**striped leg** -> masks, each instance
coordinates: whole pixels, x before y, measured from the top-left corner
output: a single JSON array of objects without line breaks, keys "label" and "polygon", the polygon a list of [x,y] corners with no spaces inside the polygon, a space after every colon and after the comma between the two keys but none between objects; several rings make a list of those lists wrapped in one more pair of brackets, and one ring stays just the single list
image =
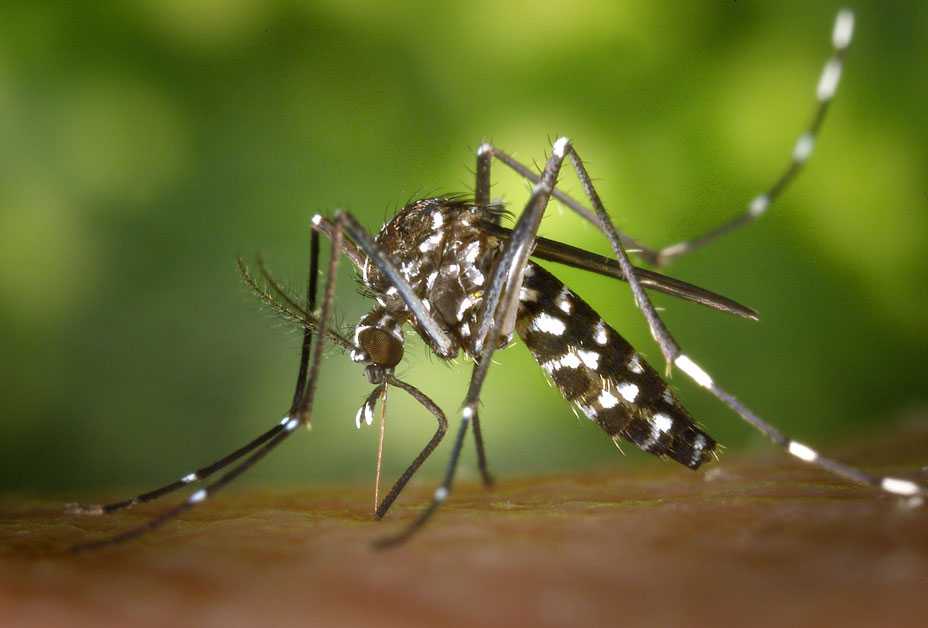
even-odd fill
[{"label": "striped leg", "polygon": [[874,475],[841,462],[823,456],[807,445],[792,439],[761,418],[735,397],[717,385],[710,375],[685,354],[680,354],[675,361],[676,366],[695,382],[708,390],[746,422],[764,434],[791,455],[804,462],[813,464],[847,480],[876,488],[897,496],[922,499],[928,492],[928,487],[904,478]]},{"label": "striped leg", "polygon": [[467,393],[461,409],[458,429],[444,479],[434,493],[431,503],[416,519],[397,534],[379,539],[374,545],[379,548],[394,547],[408,540],[428,522],[450,495],[460,455],[469,426],[477,417],[481,390],[500,339],[515,325],[515,315],[522,278],[541,219],[549,201],[562,164],[569,148],[568,139],[562,138],[556,141],[540,180],[536,185],[518,220],[498,262],[484,294],[482,319],[475,335],[478,358],[473,369]]},{"label": "striped leg", "polygon": [[[185,487],[195,482],[204,480],[271,440],[284,430],[302,396],[306,375],[312,332],[312,328],[302,321],[304,329],[304,333],[300,364],[293,400],[289,414],[282,421],[247,444],[214,462],[182,477],[178,480],[128,499],[106,504],[68,504],[65,511],[69,514],[101,515],[112,513],[160,498]],[[315,310],[318,281],[319,236],[317,232],[311,232],[309,271],[307,290],[308,317]],[[262,273],[278,295],[285,299],[294,310],[284,310],[288,316],[293,316],[298,312],[302,313],[303,309],[284,292],[259,259],[259,265]],[[265,299],[272,299],[271,295],[267,291],[261,290],[248,271],[243,261],[239,259],[239,267],[245,281]],[[280,304],[274,303],[280,309]]]},{"label": "striped leg", "polygon": [[825,64],[816,89],[817,104],[810,124],[797,140],[788,165],[767,191],[752,199],[743,213],[700,236],[664,247],[657,254],[655,262],[660,267],[674,259],[704,246],[724,235],[759,219],[800,173],[811,154],[840,80],[845,55],[852,39],[854,23],[854,15],[850,10],[844,9],[837,14],[832,33],[832,54]]},{"label": "striped leg", "polygon": [[619,239],[582,163],[574,150],[570,148],[570,155],[582,185],[587,193],[604,229],[631,288],[636,297],[636,302],[647,320],[652,334],[660,346],[669,365],[674,364],[697,384],[707,389],[743,419],[800,460],[818,465],[822,468],[841,477],[905,497],[922,496],[926,493],[926,488],[907,479],[875,476],[840,462],[821,456],[806,445],[790,439],[758,416],[729,393],[717,385],[705,371],[683,352],[666,330],[661,320],[646,297],[638,298],[640,292],[643,296],[637,277],[629,271],[630,266],[622,248]]},{"label": "striped leg", "polygon": [[[699,237],[669,245],[660,249],[650,247],[625,234],[617,233],[623,245],[649,264],[660,266],[712,242],[723,235],[755,221],[766,212],[774,201],[779,198],[800,173],[811,154],[839,82],[846,53],[852,39],[854,24],[854,16],[852,11],[844,9],[837,14],[832,33],[833,52],[824,67],[816,88],[817,105],[808,128],[800,135],[792,152],[790,163],[781,175],[766,192],[752,199],[743,213]],[[475,197],[478,203],[489,202],[490,159],[494,157],[524,178],[536,183],[541,180],[538,174],[508,154],[485,142],[477,149],[477,191]],[[556,188],[551,194],[556,199],[595,225],[600,225],[595,215],[582,203]]]},{"label": "striped leg", "polygon": [[285,417],[282,421],[249,443],[209,465],[202,467],[178,480],[155,489],[138,495],[129,499],[103,504],[67,504],[65,513],[73,515],[100,515],[112,513],[154,500],[174,492],[198,481],[204,480],[272,439],[285,429],[290,417]]},{"label": "striped leg", "polygon": [[[315,395],[326,333],[331,318],[338,261],[341,254],[343,220],[337,220],[332,239],[332,244],[315,346],[311,346],[312,333],[307,330],[304,340],[296,389],[300,392],[294,399],[290,412],[267,440],[243,461],[226,472],[217,480],[194,492],[183,502],[141,525],[111,537],[74,546],[71,551],[77,552],[95,549],[135,539],[162,526],[201,503],[236,479],[273,450],[300,426],[309,424]],[[308,303],[310,311],[314,310],[318,253],[318,237],[312,237]]]}]

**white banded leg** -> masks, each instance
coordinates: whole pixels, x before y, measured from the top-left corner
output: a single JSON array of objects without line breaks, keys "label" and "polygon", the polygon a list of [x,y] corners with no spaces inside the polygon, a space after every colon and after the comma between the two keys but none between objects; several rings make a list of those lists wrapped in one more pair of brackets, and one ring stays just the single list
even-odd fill
[{"label": "white banded leg", "polygon": [[[396,546],[408,540],[428,522],[450,495],[461,451],[471,422],[477,420],[480,395],[492,358],[503,332],[501,323],[518,300],[522,275],[540,222],[548,203],[563,161],[570,150],[568,138],[560,138],[555,143],[542,175],[520,215],[485,291],[482,318],[477,334],[479,351],[460,414],[458,429],[443,481],[435,491],[428,507],[413,521],[397,534],[375,541],[375,547],[384,548]],[[519,277],[514,283],[512,277]]]},{"label": "white banded leg", "polygon": [[[201,503],[236,479],[267,455],[295,431],[300,426],[309,424],[317,385],[325,338],[332,315],[337,269],[343,238],[343,220],[337,219],[335,224],[323,298],[315,344],[311,347],[309,342],[304,343],[301,357],[298,382],[296,387],[300,394],[299,398],[294,400],[289,414],[273,430],[274,434],[244,460],[224,473],[219,479],[192,493],[186,500],[145,523],[119,534],[96,541],[76,545],[70,549],[75,553],[116,544],[135,539],[162,526]],[[309,301],[311,310],[315,302],[315,278],[317,259],[315,251],[311,251]],[[318,246],[318,240],[313,238],[313,247]],[[301,378],[305,373],[305,381]]]},{"label": "white banded leg", "polygon": [[799,174],[812,153],[830,104],[839,84],[846,52],[852,40],[854,25],[854,13],[848,9],[842,9],[836,16],[832,33],[832,54],[825,64],[816,87],[816,106],[809,126],[797,139],[788,165],[778,179],[764,192],[753,198],[748,204],[743,213],[700,236],[664,247],[657,253],[656,264],[661,267],[674,259],[704,246],[725,234],[755,221],[765,214],[772,203],[780,197],[788,186]]},{"label": "white banded leg", "polygon": [[[854,25],[854,16],[852,10],[844,9],[837,14],[832,33],[832,54],[825,65],[816,88],[816,107],[809,127],[797,138],[788,167],[768,190],[751,200],[742,214],[701,236],[658,249],[646,245],[628,235],[616,231],[623,245],[647,262],[659,266],[665,265],[674,259],[708,244],[724,234],[755,221],[768,210],[772,202],[781,196],[790,183],[798,176],[812,152],[830,104],[839,84],[846,52],[852,40]],[[524,178],[536,183],[542,178],[535,172],[505,152],[488,143],[484,143],[478,148],[477,187],[477,199],[485,198],[489,202],[489,158],[494,157]],[[555,188],[552,192],[553,197],[595,225],[602,226],[595,215],[582,203],[571,196]]]},{"label": "white banded leg", "polygon": [[680,354],[675,361],[676,366],[698,385],[706,389],[735,412],[738,416],[764,434],[788,453],[801,461],[815,465],[837,476],[899,496],[906,497],[924,496],[928,492],[928,488],[909,479],[875,475],[871,474],[849,465],[823,456],[807,445],[788,437],[772,425],[761,418],[731,394],[718,386],[706,371],[685,354]]},{"label": "white banded leg", "polygon": [[247,444],[214,462],[184,476],[178,480],[128,499],[104,504],[67,504],[66,509],[67,514],[94,515],[109,514],[160,498],[196,482],[204,480],[270,440],[284,430],[284,426],[290,421],[289,417],[285,417],[282,421]]}]

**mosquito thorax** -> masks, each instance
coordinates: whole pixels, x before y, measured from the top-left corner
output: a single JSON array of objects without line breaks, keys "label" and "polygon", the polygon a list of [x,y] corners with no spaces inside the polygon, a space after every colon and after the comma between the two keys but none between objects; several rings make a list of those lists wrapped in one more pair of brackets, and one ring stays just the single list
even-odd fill
[{"label": "mosquito thorax", "polygon": [[497,207],[481,207],[463,199],[438,197],[419,200],[409,203],[384,224],[375,237],[375,242],[390,259],[425,307],[453,342],[450,351],[440,352],[418,326],[403,300],[383,272],[368,261],[362,268],[360,281],[377,301],[377,306],[359,322],[355,332],[355,344],[361,349],[351,354],[354,360],[394,367],[402,356],[402,327],[407,321],[441,358],[450,359],[461,350],[471,355],[475,354],[472,335],[478,326],[484,286],[501,248],[500,241],[480,228],[480,221],[490,219],[500,211]]}]

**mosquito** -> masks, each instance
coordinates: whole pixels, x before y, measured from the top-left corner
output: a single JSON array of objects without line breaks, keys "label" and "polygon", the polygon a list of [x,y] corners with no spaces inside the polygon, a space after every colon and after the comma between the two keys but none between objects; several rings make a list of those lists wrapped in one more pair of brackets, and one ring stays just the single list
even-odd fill
[{"label": "mosquito", "polygon": [[[78,551],[131,540],[160,527],[216,494],[311,420],[325,344],[333,342],[361,366],[373,389],[357,411],[355,424],[372,423],[377,403],[391,386],[409,394],[435,418],[438,427],[432,437],[376,507],[375,516],[381,519],[448,431],[447,416],[424,392],[394,375],[403,357],[408,325],[438,358],[449,361],[463,352],[474,364],[444,477],[424,510],[400,531],[375,542],[381,548],[405,542],[429,521],[451,494],[461,451],[472,425],[481,479],[488,487],[492,483],[480,426],[480,394],[496,351],[512,343],[517,334],[565,399],[618,443],[625,442],[694,470],[715,456],[718,444],[691,416],[659,373],[594,309],[536,260],[546,260],[626,281],[662,354],[667,377],[674,366],[789,454],[843,478],[913,500],[921,500],[927,488],[905,478],[877,476],[822,455],[809,446],[788,437],[724,389],[680,347],[653,306],[647,291],[658,291],[740,317],[757,319],[754,311],[728,298],[656,272],[631,265],[631,252],[658,268],[760,218],[797,176],[809,158],[837,88],[854,27],[853,13],[845,9],[838,12],[831,35],[832,50],[816,86],[816,104],[812,119],[796,143],[787,167],[767,190],[753,198],[741,214],[703,235],[658,249],[646,246],[616,229],[574,145],[566,136],[556,140],[540,174],[488,142],[477,148],[474,197],[434,197],[408,203],[373,236],[348,212],[312,216],[308,285],[304,302],[288,293],[258,259],[259,278],[240,260],[242,278],[264,303],[304,328],[295,392],[285,418],[255,439],[220,459],[160,488],[117,503],[71,506],[71,512],[98,515],[119,511],[160,497],[225,472],[155,518],[115,536],[78,545]],[[615,258],[606,257],[538,236],[538,228],[552,197],[605,234]],[[332,325],[337,266],[343,254],[357,270],[363,289],[376,303],[347,336]],[[491,164],[496,160],[532,183],[531,193],[511,230],[500,225],[505,209],[490,199]],[[560,191],[556,184],[565,161],[572,165],[590,206]],[[332,243],[327,266],[319,269],[321,235]],[[321,304],[318,300],[320,269],[324,279]]]}]

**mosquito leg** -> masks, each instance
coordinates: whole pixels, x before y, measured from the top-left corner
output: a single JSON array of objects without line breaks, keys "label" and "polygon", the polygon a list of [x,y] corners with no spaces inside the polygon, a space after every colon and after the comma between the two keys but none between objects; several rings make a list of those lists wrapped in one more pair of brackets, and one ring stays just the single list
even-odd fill
[{"label": "mosquito leg", "polygon": [[183,502],[138,526],[116,535],[106,538],[76,545],[71,547],[71,551],[77,553],[118,544],[138,538],[161,527],[198,504],[206,500],[207,496],[216,492],[238,477],[267,454],[279,444],[299,426],[299,422],[295,419],[290,419],[285,429],[279,432],[265,444],[241,463],[230,470],[213,483],[193,493]]},{"label": "mosquito leg", "polygon": [[[816,89],[817,105],[809,127],[799,138],[794,148],[789,166],[768,190],[751,201],[745,212],[726,223],[699,237],[658,249],[643,244],[630,236],[617,232],[622,244],[649,264],[660,266],[665,265],[674,259],[708,244],[724,234],[755,221],[760,217],[798,175],[811,154],[831,101],[837,89],[846,52],[852,38],[854,17],[850,10],[844,9],[837,14],[832,34],[833,54],[826,63]],[[540,175],[505,152],[485,142],[478,150],[478,185],[481,177],[481,159],[488,161],[487,155],[494,157],[524,178],[535,183],[540,182]],[[596,226],[600,226],[595,214],[579,201],[558,189],[553,189],[552,196]],[[485,170],[490,171],[487,163]]]},{"label": "mosquito leg", "polygon": [[[283,430],[289,420],[289,416],[284,418],[281,422],[252,441],[220,459],[189,474],[176,481],[126,500],[104,504],[69,504],[65,510],[70,514],[108,514],[160,498],[198,481],[204,480],[270,440]],[[310,259],[310,270],[307,291],[307,298],[310,313],[314,310],[317,290],[319,242],[318,235],[314,230],[311,234]],[[304,326],[303,346],[293,404],[297,403],[302,394],[309,348],[312,335],[311,330]],[[240,269],[244,268],[240,259]]]},{"label": "mosquito leg", "polygon": [[717,385],[710,375],[685,354],[680,354],[676,361],[677,367],[696,383],[710,392],[743,420],[765,435],[776,444],[801,461],[815,465],[835,475],[851,481],[878,489],[894,495],[913,498],[917,496],[924,497],[928,492],[928,487],[907,479],[887,476],[874,475],[844,463],[823,456],[810,447],[787,436],[755,413],[731,394]]},{"label": "mosquito leg", "polygon": [[767,190],[750,201],[744,212],[719,226],[700,236],[664,247],[658,252],[656,262],[660,266],[706,245],[724,235],[759,219],[797,177],[813,151],[814,146],[839,83],[845,55],[853,36],[854,16],[850,10],[844,9],[837,14],[832,33],[832,54],[825,64],[816,89],[817,104],[810,123],[795,144],[788,166]]},{"label": "mosquito leg", "polygon": [[384,516],[414,474],[439,444],[447,431],[448,423],[444,413],[430,398],[413,386],[394,377],[389,375],[388,383],[404,390],[430,412],[434,415],[438,423],[437,430],[430,440],[399,478],[376,510],[376,516],[379,520]]},{"label": "mosquito leg", "polygon": [[[374,548],[384,549],[402,544],[410,538],[430,520],[432,516],[447,498],[450,492],[460,455],[466,435],[469,422],[474,414],[468,405],[462,413],[461,420],[444,478],[440,486],[436,490],[432,500],[427,508],[410,524],[399,533],[393,536],[384,537],[374,542]],[[378,514],[381,510],[385,511],[389,504],[378,509]]]},{"label": "mosquito leg", "polygon": [[[541,180],[542,176],[504,151],[492,145],[484,143],[478,150],[478,154],[482,150],[484,155],[488,155],[494,157],[522,177],[537,185]],[[600,224],[595,214],[581,202],[566,193],[555,187],[550,195],[598,228]],[[630,236],[620,233],[620,237],[624,246],[632,250],[648,263],[656,263],[658,253],[657,249],[646,246]],[[481,172],[478,166],[478,177]]]},{"label": "mosquito leg", "polygon": [[636,297],[636,302],[648,321],[652,334],[660,346],[668,365],[674,364],[698,385],[704,387],[745,421],[766,435],[792,455],[806,462],[814,464],[840,477],[877,488],[893,494],[909,497],[926,495],[926,488],[907,479],[872,475],[840,462],[822,456],[809,447],[788,437],[758,416],[729,393],[717,385],[708,374],[680,349],[666,328],[643,292],[636,276],[630,271],[631,267],[617,235],[587,172],[575,150],[568,146],[567,150],[582,185],[594,208],[632,290]]},{"label": "mosquito leg", "polygon": [[[536,190],[545,183],[545,177],[553,159],[560,156],[556,166],[559,170],[562,158],[569,156],[583,188],[594,209],[592,219],[588,210],[572,199],[568,206],[593,222],[607,237],[615,255],[622,274],[627,280],[636,302],[646,318],[652,335],[657,342],[668,365],[672,363],[674,358],[679,354],[679,347],[656,312],[644,290],[623,247],[621,235],[612,223],[592,182],[581,160],[568,138],[562,137],[555,142],[552,159],[540,179],[529,171],[518,170],[512,159],[497,149],[492,148],[493,154],[502,161],[536,183]],[[546,195],[544,205],[537,213],[537,220],[530,221],[536,226],[531,235],[532,242],[537,232],[537,224],[547,204]],[[518,238],[519,224],[512,230],[511,243]],[[552,182],[548,194],[560,199]],[[485,333],[488,322],[486,313],[480,332]],[[494,296],[489,292],[488,299]],[[507,250],[514,250],[511,245]]]},{"label": "mosquito leg", "polygon": [[197,481],[204,480],[275,437],[282,431],[289,418],[285,417],[283,421],[247,444],[209,465],[202,467],[178,480],[129,499],[105,504],[68,504],[65,509],[68,514],[102,515],[112,513],[154,500],[183,488]]},{"label": "mosquito leg", "polygon": [[658,344],[665,360],[668,374],[674,360],[680,353],[679,346],[656,311],[645,291],[622,245],[619,234],[612,222],[579,155],[567,139],[562,138],[566,146],[565,150],[569,156],[582,186],[595,211],[600,229],[608,239],[622,273],[626,278],[636,304],[647,321],[651,335]]},{"label": "mosquito leg", "polygon": [[[306,343],[301,354],[300,373],[306,373],[305,384],[301,378],[296,384],[302,391],[301,397],[292,404],[290,415],[278,426],[276,432],[246,459],[221,476],[218,480],[194,492],[183,502],[141,525],[111,537],[74,546],[71,551],[82,551],[99,548],[135,539],[164,525],[204,501],[236,479],[274,449],[300,426],[308,424],[311,417],[312,404],[317,386],[319,367],[323,353],[324,341],[332,310],[338,261],[341,253],[342,233],[342,221],[338,219],[333,235],[331,251],[315,346],[310,350]],[[310,271],[308,301],[315,304],[315,292],[317,283],[314,278],[318,261],[318,238],[311,241]],[[303,366],[308,355],[310,360],[308,368]]]},{"label": "mosquito leg", "polygon": [[497,264],[484,296],[482,320],[476,335],[475,345],[479,353],[461,411],[459,427],[443,481],[436,490],[428,507],[411,523],[396,535],[380,539],[374,544],[381,549],[404,543],[426,524],[450,495],[460,455],[469,426],[476,416],[481,392],[493,354],[497,347],[507,320],[517,304],[523,274],[540,221],[546,208],[569,146],[565,137],[555,142],[552,153],[545,167],[541,180],[536,185],[518,220]]},{"label": "mosquito leg", "polygon": [[[304,326],[299,367],[293,398],[289,415],[294,415],[304,396],[308,366],[312,342],[313,332],[309,327]],[[320,239],[317,231],[311,229],[309,271],[307,281],[307,309],[310,314],[315,313],[318,288],[318,274]],[[266,278],[270,276],[261,264],[261,269]],[[323,323],[320,327],[320,335],[326,330]]]},{"label": "mosquito leg", "polygon": [[[482,143],[477,150],[476,176],[475,187],[475,204],[479,207],[488,207],[490,203],[491,168],[494,148],[489,143]],[[475,414],[474,421],[474,437],[478,461],[478,466],[484,486],[488,488],[493,486],[494,480],[489,470],[479,418]],[[498,225],[501,216],[495,213],[492,218],[493,222]]]},{"label": "mosquito leg", "polygon": [[478,461],[478,467],[481,474],[482,482],[486,488],[490,488],[494,485],[495,481],[489,470],[482,433],[481,426],[479,419],[479,415],[475,414],[473,420],[473,430],[477,455]]},{"label": "mosquito leg", "polygon": [[[395,266],[381,250],[364,228],[349,212],[339,212],[338,218],[342,223],[345,233],[354,243],[346,242],[346,251],[355,251],[349,257],[364,276],[368,264],[373,264],[387,277],[427,336],[431,349],[441,357],[450,357],[457,353],[452,340],[422,303],[407,281]],[[332,230],[332,222],[317,213],[312,220],[314,229],[328,236]]]}]

